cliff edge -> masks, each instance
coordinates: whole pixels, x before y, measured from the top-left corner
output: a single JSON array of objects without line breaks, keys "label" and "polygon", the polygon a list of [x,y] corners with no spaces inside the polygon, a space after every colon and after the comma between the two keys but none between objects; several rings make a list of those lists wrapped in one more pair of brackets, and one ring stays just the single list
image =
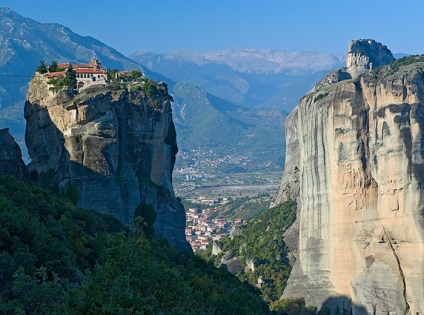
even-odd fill
[{"label": "cliff edge", "polygon": [[132,225],[135,212],[144,217],[146,224],[153,224],[157,235],[164,238],[177,249],[191,250],[184,236],[185,214],[183,206],[174,194],[172,183],[172,172],[177,151],[176,136],[171,110],[170,98],[165,84],[145,80],[139,83],[98,85],[85,88],[78,93],[66,89],[55,93],[44,76],[37,74],[30,82],[25,106],[26,132],[26,142],[31,160],[29,167],[32,177],[36,177],[53,189],[70,192],[74,196],[77,206],[113,215],[122,222]]},{"label": "cliff edge", "polygon": [[29,174],[25,165],[22,159],[22,154],[19,146],[9,132],[9,129],[5,128],[6,129],[0,129],[0,175],[6,175],[11,176],[21,181],[25,182],[29,182]]},{"label": "cliff edge", "polygon": [[[370,40],[353,41],[348,48],[354,52],[347,61],[347,68],[337,70],[326,77],[302,99],[287,119],[286,130],[287,143],[286,166],[276,204],[291,198],[298,201],[297,221],[286,233],[287,242],[291,249],[295,262],[283,297],[304,297],[307,303],[321,308],[326,305],[333,309],[337,306],[349,310],[354,314],[420,314],[424,313],[424,141],[424,56],[414,56],[395,61],[385,46]],[[379,68],[372,67],[377,61]]]}]

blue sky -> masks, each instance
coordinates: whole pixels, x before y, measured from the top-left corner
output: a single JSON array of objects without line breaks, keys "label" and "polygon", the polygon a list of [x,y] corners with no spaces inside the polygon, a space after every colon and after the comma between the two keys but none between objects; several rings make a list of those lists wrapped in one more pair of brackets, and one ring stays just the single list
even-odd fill
[{"label": "blue sky", "polygon": [[313,51],[337,53],[345,53],[350,39],[371,38],[381,42],[395,53],[424,54],[424,42],[421,35],[424,28],[424,0],[357,0],[353,1],[341,0],[167,0],[45,0],[0,0],[0,6],[7,6],[24,16],[29,17],[41,22],[53,22],[62,24],[81,35],[91,35],[127,55],[139,49],[149,50],[160,53],[186,49],[196,50],[201,52],[236,47],[266,48],[291,51]]}]

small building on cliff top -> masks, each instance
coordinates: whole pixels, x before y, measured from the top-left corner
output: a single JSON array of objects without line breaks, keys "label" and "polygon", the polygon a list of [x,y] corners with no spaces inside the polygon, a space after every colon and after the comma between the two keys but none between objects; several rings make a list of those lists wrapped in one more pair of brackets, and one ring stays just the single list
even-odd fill
[{"label": "small building on cliff top", "polygon": [[[102,84],[106,84],[107,72],[103,68],[100,62],[97,58],[92,58],[88,64],[71,64],[76,73],[77,83],[76,89],[80,89],[89,85]],[[54,72],[49,72],[45,75],[51,78],[64,78],[65,76],[66,70],[62,71]],[[62,69],[67,69],[70,63],[61,63],[57,66]]]}]

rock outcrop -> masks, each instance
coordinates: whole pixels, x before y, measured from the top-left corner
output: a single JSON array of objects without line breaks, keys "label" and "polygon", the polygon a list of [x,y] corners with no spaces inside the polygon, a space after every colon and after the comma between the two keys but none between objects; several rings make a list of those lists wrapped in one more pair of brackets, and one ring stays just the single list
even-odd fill
[{"label": "rock outcrop", "polygon": [[[298,216],[295,224],[285,233],[296,259],[283,297],[304,297],[307,303],[321,308],[325,303],[331,308],[337,307],[351,309],[353,314],[418,314],[424,313],[424,105],[424,57],[411,57],[395,61],[389,65],[381,66],[393,59],[383,46],[373,41],[361,41],[361,50],[355,50],[359,42],[353,41],[350,46],[351,57],[347,61],[348,68],[339,70],[326,77],[309,93],[303,97],[295,109],[287,119],[286,130],[287,141],[286,166],[276,204],[290,198],[298,200]],[[357,74],[371,68],[368,63],[375,65],[376,61],[381,68],[356,78]],[[345,79],[348,72],[355,79]],[[354,67],[362,69],[349,72]]]},{"label": "rock outcrop", "polygon": [[351,75],[353,79],[357,77],[361,74],[366,73],[376,68],[390,63],[395,60],[392,54],[388,48],[384,45],[373,40],[369,39],[363,39],[359,40],[352,40],[349,45],[346,64],[347,70]]},{"label": "rock outcrop", "polygon": [[29,180],[29,175],[26,167],[22,159],[22,154],[20,149],[18,145],[10,134],[8,128],[4,129],[0,129],[0,175],[9,175],[21,181],[26,182]]},{"label": "rock outcrop", "polygon": [[227,269],[227,271],[234,275],[242,271],[246,268],[241,261],[241,259],[239,256],[235,256],[233,251],[228,251],[221,259],[220,261],[221,263],[219,267]]},{"label": "rock outcrop", "polygon": [[217,255],[222,252],[222,243],[216,240],[215,239],[212,243],[212,255],[216,256]]},{"label": "rock outcrop", "polygon": [[66,89],[54,94],[50,91],[46,79],[38,74],[30,81],[25,108],[25,117],[27,121],[26,140],[29,154],[32,160],[29,165],[32,177],[35,173],[41,181],[49,183],[51,187],[61,190],[77,191],[77,206],[113,215],[124,223],[132,224],[135,211],[143,216],[147,223],[153,224],[157,235],[166,238],[176,249],[191,250],[184,236],[185,214],[183,206],[174,194],[172,184],[172,172],[177,151],[176,135],[171,112],[170,97],[164,84],[155,84],[150,81],[146,83],[132,84],[125,87],[114,85],[89,87],[77,94]]}]

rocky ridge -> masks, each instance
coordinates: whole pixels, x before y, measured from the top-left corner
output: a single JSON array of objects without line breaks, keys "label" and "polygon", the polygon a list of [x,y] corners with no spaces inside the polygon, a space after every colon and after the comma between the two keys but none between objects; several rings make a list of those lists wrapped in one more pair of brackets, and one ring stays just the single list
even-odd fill
[{"label": "rocky ridge", "polygon": [[153,224],[156,234],[168,240],[177,249],[190,250],[184,234],[185,222],[184,208],[174,194],[172,186],[172,172],[177,151],[176,136],[171,110],[170,98],[165,84],[161,83],[153,85],[152,81],[139,83],[130,87],[115,85],[89,87],[77,94],[68,90],[62,90],[55,94],[49,90],[47,79],[37,74],[30,82],[25,106],[26,132],[26,142],[31,160],[30,168],[32,176],[46,182],[54,189],[77,192],[77,206],[110,214],[127,224],[132,224],[135,211],[143,216],[147,224]]},{"label": "rocky ridge", "polygon": [[388,49],[372,40],[351,41],[346,68],[337,70],[326,77],[302,99],[287,119],[286,126],[286,166],[276,204],[291,198],[298,201],[297,221],[285,233],[286,241],[296,259],[283,297],[304,297],[307,303],[320,307],[324,305],[349,309],[355,314],[422,314],[424,310],[424,245],[423,190],[424,162],[423,145],[424,57],[412,57],[401,59],[384,66],[393,60]]},{"label": "rocky ridge", "polygon": [[277,73],[286,70],[290,70],[300,72],[314,72],[322,70],[332,69],[340,64],[343,57],[327,53],[310,52],[290,51],[282,51],[267,49],[239,48],[232,48],[219,51],[208,52],[204,54],[204,60],[220,64],[224,64],[239,72],[244,73],[262,72],[263,73]]},{"label": "rocky ridge", "polygon": [[321,79],[324,74],[333,69],[341,66],[343,57],[336,56],[328,53],[306,52],[290,52],[265,49],[234,48],[213,52],[201,53],[194,51],[183,51],[161,54],[145,51],[138,51],[128,56],[145,68],[158,72],[176,82],[192,84],[217,97],[248,107],[274,107],[290,111],[301,97]]}]

